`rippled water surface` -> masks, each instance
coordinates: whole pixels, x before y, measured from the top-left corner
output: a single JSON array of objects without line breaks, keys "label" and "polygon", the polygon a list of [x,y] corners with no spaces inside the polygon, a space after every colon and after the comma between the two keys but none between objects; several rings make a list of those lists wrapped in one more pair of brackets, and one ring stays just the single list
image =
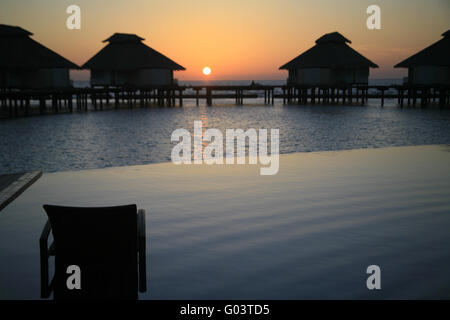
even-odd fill
[{"label": "rippled water surface", "polygon": [[[99,206],[135,203],[146,211],[147,292],[140,295],[141,299],[434,299],[450,299],[450,171],[450,146],[422,146],[281,155],[279,174],[271,176],[261,176],[254,165],[229,166],[187,165],[176,166],[169,163],[67,172],[47,173],[0,213],[0,299],[40,299],[39,238],[47,218],[42,208],[43,203],[62,204],[72,206]],[[381,290],[367,290],[367,270],[371,264],[381,268]]]},{"label": "rippled water surface", "polygon": [[388,106],[384,108],[379,107],[379,101],[374,100],[367,106],[284,106],[280,104],[273,106],[264,106],[260,101],[242,106],[234,106],[231,100],[220,102],[215,107],[195,106],[195,101],[187,101],[185,108],[160,108],[113,110],[108,111],[53,115],[0,121],[0,173],[6,173],[39,170],[49,172],[141,164],[170,161],[171,148],[176,144],[171,142],[171,133],[178,128],[185,128],[193,132],[193,120],[202,120],[205,127],[218,128],[225,132],[225,128],[280,128],[280,152],[285,153],[415,145],[442,144],[450,143],[450,110],[407,108],[401,109],[393,105],[393,100],[387,102]]}]

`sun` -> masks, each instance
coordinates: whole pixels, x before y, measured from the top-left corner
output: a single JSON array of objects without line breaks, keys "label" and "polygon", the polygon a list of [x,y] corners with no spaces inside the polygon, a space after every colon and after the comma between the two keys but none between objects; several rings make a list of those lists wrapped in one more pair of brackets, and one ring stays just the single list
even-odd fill
[{"label": "sun", "polygon": [[203,74],[206,75],[210,75],[211,73],[211,68],[206,66],[206,67],[203,68]]}]

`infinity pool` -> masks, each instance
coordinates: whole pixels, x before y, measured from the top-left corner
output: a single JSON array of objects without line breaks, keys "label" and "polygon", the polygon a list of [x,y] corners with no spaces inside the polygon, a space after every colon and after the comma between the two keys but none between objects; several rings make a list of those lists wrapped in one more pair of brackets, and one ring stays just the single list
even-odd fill
[{"label": "infinity pool", "polygon": [[[281,156],[279,174],[272,176],[261,176],[256,165],[230,165],[226,166],[188,165],[176,166],[170,163],[51,173],[46,174],[0,213],[0,299],[38,299],[40,291],[38,238],[46,220],[42,205],[47,203],[80,206],[106,206],[134,203],[147,210],[147,260],[148,290],[140,299],[307,299],[450,298],[450,147],[438,146],[403,147],[342,151],[298,153]],[[381,269],[381,290],[368,290],[366,286],[366,267],[377,264]]]}]

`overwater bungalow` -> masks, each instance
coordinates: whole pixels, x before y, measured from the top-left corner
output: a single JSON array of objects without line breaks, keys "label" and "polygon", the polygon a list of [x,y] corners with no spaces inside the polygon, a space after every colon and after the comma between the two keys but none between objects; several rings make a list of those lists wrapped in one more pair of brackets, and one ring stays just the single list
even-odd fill
[{"label": "overwater bungalow", "polygon": [[144,39],[134,34],[116,33],[102,42],[108,42],[108,44],[82,66],[83,69],[90,69],[91,73],[91,86],[133,86],[138,87],[171,85],[175,83],[173,75],[173,71],[180,70],[185,70],[185,68],[153,49],[143,43]]},{"label": "overwater bungalow", "polygon": [[442,34],[443,38],[394,66],[396,68],[408,68],[408,74],[407,83],[413,85],[450,85],[450,30],[449,30]]},{"label": "overwater bungalow", "polygon": [[338,32],[334,32],[324,35],[316,40],[316,45],[289,62],[280,67],[280,70],[289,70],[289,76],[287,81],[289,85],[336,85],[359,84],[368,84],[369,68],[378,68],[378,66],[347,45],[350,41]]},{"label": "overwater bungalow", "polygon": [[31,38],[32,33],[20,27],[0,24],[0,88],[44,88],[67,87],[71,86],[69,75],[69,69],[80,69],[77,65],[63,57],[41,44]]}]

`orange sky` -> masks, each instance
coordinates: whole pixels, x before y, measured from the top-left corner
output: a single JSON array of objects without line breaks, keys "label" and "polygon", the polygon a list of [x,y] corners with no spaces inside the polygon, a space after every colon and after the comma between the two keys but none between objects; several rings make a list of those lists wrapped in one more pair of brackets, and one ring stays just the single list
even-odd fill
[{"label": "orange sky", "polygon": [[[0,23],[20,26],[34,33],[33,38],[76,63],[81,65],[102,48],[105,44],[101,42],[115,32],[135,33],[146,39],[145,43],[184,66],[188,70],[174,73],[179,80],[201,80],[207,78],[202,73],[203,66],[210,66],[212,70],[209,80],[232,79],[285,79],[288,72],[277,70],[280,66],[314,45],[314,41],[325,33],[338,31],[352,41],[352,47],[379,65],[380,69],[371,69],[371,78],[403,77],[407,71],[391,68],[394,64],[441,38],[441,34],[450,28],[450,0],[397,0],[393,1],[359,0],[229,0],[225,1],[205,0],[120,0],[116,1],[102,0],[22,0],[2,0],[0,7]],[[366,8],[371,4],[379,4],[382,14],[382,30],[368,30],[366,26]],[[67,30],[65,23],[67,18],[66,7],[75,3],[81,7],[81,30]]]}]

